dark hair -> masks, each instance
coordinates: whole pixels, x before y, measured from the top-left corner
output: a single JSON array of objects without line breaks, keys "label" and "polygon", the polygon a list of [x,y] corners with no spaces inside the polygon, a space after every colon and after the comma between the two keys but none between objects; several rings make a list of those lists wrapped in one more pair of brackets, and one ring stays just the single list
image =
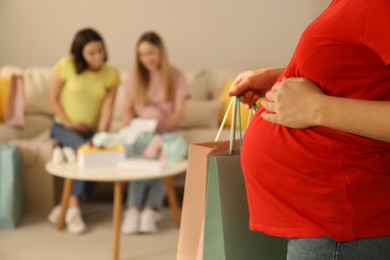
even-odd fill
[{"label": "dark hair", "polygon": [[98,41],[102,43],[105,54],[105,63],[108,59],[108,56],[102,36],[96,31],[90,28],[86,28],[77,32],[74,38],[70,51],[73,56],[76,68],[76,73],[79,74],[81,73],[88,68],[88,64],[83,56],[83,50],[86,44],[93,42]]}]

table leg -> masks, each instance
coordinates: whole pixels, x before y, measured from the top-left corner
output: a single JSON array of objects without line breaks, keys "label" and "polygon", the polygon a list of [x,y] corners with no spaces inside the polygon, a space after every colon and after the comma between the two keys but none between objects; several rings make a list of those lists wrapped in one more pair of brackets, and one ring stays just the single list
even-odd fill
[{"label": "table leg", "polygon": [[58,230],[62,230],[64,226],[66,212],[68,207],[70,194],[71,189],[72,185],[72,179],[67,178],[65,179],[64,180],[62,193],[61,202],[61,209],[60,216],[57,223],[57,228]]},{"label": "table leg", "polygon": [[171,210],[174,220],[178,228],[179,226],[180,228],[181,213],[179,208],[178,205],[177,197],[174,185],[171,177],[165,177],[164,180],[167,191],[167,194],[168,200]]},{"label": "table leg", "polygon": [[118,260],[119,259],[120,231],[121,222],[122,208],[122,200],[123,188],[123,184],[121,181],[117,181],[116,183],[115,181],[114,194],[114,201],[113,216],[114,236],[114,260]]}]

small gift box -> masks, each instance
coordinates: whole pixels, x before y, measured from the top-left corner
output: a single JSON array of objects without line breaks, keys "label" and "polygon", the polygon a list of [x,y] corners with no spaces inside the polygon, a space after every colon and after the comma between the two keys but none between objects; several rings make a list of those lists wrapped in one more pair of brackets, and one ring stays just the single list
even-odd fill
[{"label": "small gift box", "polygon": [[77,153],[78,159],[78,163],[80,167],[115,167],[120,162],[125,159],[124,146],[120,145],[109,147],[97,147],[86,144],[78,148]]}]

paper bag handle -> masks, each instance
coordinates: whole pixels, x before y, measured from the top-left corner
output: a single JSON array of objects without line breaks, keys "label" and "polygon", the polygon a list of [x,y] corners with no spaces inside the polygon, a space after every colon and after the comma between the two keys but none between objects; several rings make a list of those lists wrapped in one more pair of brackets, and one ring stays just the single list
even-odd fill
[{"label": "paper bag handle", "polygon": [[[239,127],[240,139],[240,147],[242,143],[242,124],[240,106],[240,95],[231,98],[231,100],[223,118],[216,137],[214,141],[216,142],[219,141],[220,135],[224,126],[226,122],[226,120],[232,106],[233,106],[232,121],[231,127],[230,142],[230,147],[229,149],[230,153],[234,153],[234,141],[236,134],[236,130],[237,114],[238,116]],[[252,114],[257,111],[258,107],[257,107],[256,103],[252,105],[252,109],[248,110],[249,116],[248,115],[248,120],[246,125],[246,129],[248,127],[251,117]]]}]

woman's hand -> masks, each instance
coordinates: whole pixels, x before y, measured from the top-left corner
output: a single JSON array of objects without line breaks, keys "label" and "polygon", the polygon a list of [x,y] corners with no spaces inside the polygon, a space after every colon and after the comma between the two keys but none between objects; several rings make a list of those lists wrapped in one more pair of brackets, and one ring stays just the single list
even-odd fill
[{"label": "woman's hand", "polygon": [[122,125],[125,126],[129,125],[132,119],[132,117],[127,115],[124,115],[122,119]]},{"label": "woman's hand", "polygon": [[98,130],[100,132],[107,132],[109,131],[112,119],[115,100],[116,99],[117,85],[115,85],[107,88],[105,97],[102,105],[100,109],[100,117],[99,121]]},{"label": "woman's hand", "polygon": [[259,98],[264,97],[265,93],[269,90],[281,74],[285,68],[267,68],[269,69],[254,70],[241,73],[237,76],[232,85],[232,88],[229,92],[229,96],[234,96],[241,95],[240,101],[249,105],[250,106],[254,104]]},{"label": "woman's hand", "polygon": [[174,131],[178,123],[182,118],[184,115],[186,106],[187,98],[188,97],[182,96],[181,97],[177,97],[174,102],[174,109],[173,113],[169,116],[158,120],[157,129],[158,132],[165,132]]},{"label": "woman's hand", "polygon": [[126,126],[130,124],[133,118],[133,103],[130,99],[130,97],[125,97],[124,106],[123,105],[122,122],[122,126]]},{"label": "woman's hand", "polygon": [[295,128],[303,128],[318,125],[318,119],[319,115],[317,112],[317,106],[320,102],[321,98],[325,96],[318,86],[314,84],[311,80],[304,78],[285,78],[280,82],[276,83],[271,90],[266,93],[265,97],[260,104],[265,108],[266,112],[262,113],[262,117],[267,121],[288,127]]},{"label": "woman's hand", "polygon": [[156,132],[165,132],[174,131],[176,126],[176,121],[173,117],[169,117],[167,118],[158,120],[157,126],[156,130],[158,131]]}]

